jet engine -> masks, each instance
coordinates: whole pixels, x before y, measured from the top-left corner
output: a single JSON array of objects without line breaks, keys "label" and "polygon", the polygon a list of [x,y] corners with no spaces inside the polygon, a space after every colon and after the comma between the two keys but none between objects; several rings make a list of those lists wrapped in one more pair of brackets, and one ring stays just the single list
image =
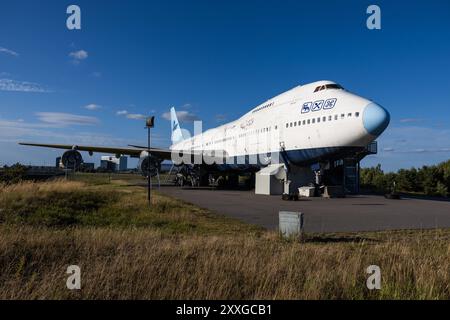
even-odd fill
[{"label": "jet engine", "polygon": [[156,176],[159,171],[160,173],[161,167],[161,163],[162,161],[158,158],[150,154],[150,156],[147,151],[143,151],[141,154],[139,162],[139,168],[143,176],[148,176],[149,173],[151,177]]},{"label": "jet engine", "polygon": [[65,152],[62,156],[61,161],[62,166],[67,169],[76,169],[80,167],[83,162],[83,159],[81,153],[76,150],[70,150]]}]

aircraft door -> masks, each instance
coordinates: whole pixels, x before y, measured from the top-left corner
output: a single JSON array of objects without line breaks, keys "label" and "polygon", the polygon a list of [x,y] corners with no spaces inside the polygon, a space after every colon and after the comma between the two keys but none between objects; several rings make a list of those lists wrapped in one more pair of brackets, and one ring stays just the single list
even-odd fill
[{"label": "aircraft door", "polygon": [[285,149],[286,145],[286,123],[285,125],[286,120],[280,115],[275,118],[273,128],[277,128],[271,132],[271,150],[273,154],[272,157],[272,163],[282,163],[283,161],[281,157],[281,153]]}]

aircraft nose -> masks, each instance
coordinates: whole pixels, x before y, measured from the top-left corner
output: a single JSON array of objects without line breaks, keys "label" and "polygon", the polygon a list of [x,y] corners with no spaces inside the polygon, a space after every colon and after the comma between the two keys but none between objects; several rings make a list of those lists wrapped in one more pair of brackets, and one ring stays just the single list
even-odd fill
[{"label": "aircraft nose", "polygon": [[390,121],[390,115],[387,110],[380,106],[374,103],[369,103],[365,108],[363,112],[363,124],[368,133],[372,135],[377,136],[381,134],[387,127]]}]

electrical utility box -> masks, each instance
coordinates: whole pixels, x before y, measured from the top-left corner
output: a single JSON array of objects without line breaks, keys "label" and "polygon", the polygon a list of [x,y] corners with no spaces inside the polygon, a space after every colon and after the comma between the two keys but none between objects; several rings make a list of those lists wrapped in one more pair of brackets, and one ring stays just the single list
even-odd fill
[{"label": "electrical utility box", "polygon": [[280,235],[284,238],[301,238],[303,232],[304,222],[304,217],[302,212],[298,212],[279,211],[279,227]]}]

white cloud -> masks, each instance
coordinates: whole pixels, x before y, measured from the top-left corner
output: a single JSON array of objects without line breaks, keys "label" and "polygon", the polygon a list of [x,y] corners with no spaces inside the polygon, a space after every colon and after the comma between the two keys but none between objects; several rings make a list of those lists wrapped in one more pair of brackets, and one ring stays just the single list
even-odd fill
[{"label": "white cloud", "polygon": [[88,58],[88,52],[84,50],[80,50],[78,51],[70,52],[69,55],[69,57],[73,58],[72,62],[75,64],[81,63],[79,62]]},{"label": "white cloud", "polygon": [[87,58],[88,57],[88,53],[84,50],[78,50],[80,51],[76,51],[69,53],[69,56],[75,58],[73,59],[83,60]]},{"label": "white cloud", "polygon": [[14,80],[10,79],[0,79],[0,91],[26,92],[45,93],[50,92],[52,91],[50,91],[39,84],[31,82],[19,81]]},{"label": "white cloud", "polygon": [[[187,111],[177,111],[176,114],[179,121],[188,122],[193,122],[199,120],[199,118],[194,114]],[[170,112],[165,112],[167,113],[163,113],[162,117],[165,119],[170,121],[171,119]]]},{"label": "white cloud", "polygon": [[148,117],[142,114],[128,114],[127,113],[126,118],[136,120],[142,120],[147,118]]},{"label": "white cloud", "polygon": [[[0,166],[20,162],[26,164],[40,165],[47,164],[53,164],[56,157],[61,155],[64,151],[45,148],[36,148],[18,145],[18,142],[31,142],[54,143],[74,145],[124,146],[129,144],[142,145],[141,139],[134,139],[130,140],[122,137],[116,137],[108,133],[85,131],[80,131],[78,127],[73,128],[57,126],[39,122],[29,123],[20,119],[14,120],[2,119],[0,116],[0,150],[8,150],[0,156]],[[162,145],[168,145],[170,142],[166,136],[161,137],[154,133],[152,140]],[[93,157],[83,154],[84,159],[88,162],[94,162],[99,163],[100,159],[98,154]]]},{"label": "white cloud", "polygon": [[17,57],[18,56],[20,55],[16,52],[12,50],[2,47],[0,47],[0,53],[2,53]]},{"label": "white cloud", "polygon": [[72,125],[94,125],[99,123],[98,119],[94,117],[84,116],[65,113],[51,112],[38,112],[36,114],[39,120],[46,123],[57,126],[64,127]]},{"label": "white cloud", "polygon": [[14,120],[8,120],[0,119],[0,136],[2,141],[8,141],[13,138],[36,135],[39,132],[45,132],[46,126],[42,124],[26,124],[22,119]]},{"label": "white cloud", "polygon": [[386,152],[391,152],[407,154],[408,153],[446,153],[450,152],[450,148],[421,148],[409,149],[397,150],[393,148],[383,148],[383,151]]},{"label": "white cloud", "polygon": [[[52,141],[60,143],[77,144],[100,145],[109,145],[113,146],[118,145],[126,145],[131,143],[140,144],[140,141],[134,140],[131,141],[123,138],[115,138],[107,134],[88,132],[81,132],[76,129],[73,133],[67,130],[72,130],[65,127],[50,126],[44,123],[29,123],[20,119],[15,120],[0,119],[0,142],[17,142],[25,139],[35,141],[38,137],[46,140],[41,142],[52,142]],[[159,141],[166,141],[166,138],[162,138],[155,134],[154,137]]]},{"label": "white cloud", "polygon": [[377,155],[371,155],[363,160],[363,166],[372,166],[381,163],[384,170],[390,171],[394,171],[400,168],[420,167],[424,165],[432,165],[448,159],[450,155],[450,129],[444,128],[417,126],[401,126],[397,127],[390,127],[377,139],[379,148]]},{"label": "white cloud", "polygon": [[95,104],[89,104],[83,107],[86,108],[84,109],[90,110],[92,111],[101,109],[102,107],[102,106]]},{"label": "white cloud", "polygon": [[[120,116],[124,116],[128,119],[137,120],[143,120],[147,118],[148,116],[143,114],[135,113],[130,113],[126,110],[121,110],[116,112],[116,115]],[[152,113],[155,111],[153,110],[150,112]]]},{"label": "white cloud", "polygon": [[116,115],[120,116],[129,114],[128,113],[128,111],[126,110],[119,110],[121,111],[118,111],[117,110]]},{"label": "white cloud", "polygon": [[399,122],[404,123],[413,123],[420,122],[424,121],[424,119],[418,118],[404,118],[399,120],[401,121]]},{"label": "white cloud", "polygon": [[383,146],[383,151],[399,153],[412,153],[435,152],[448,152],[450,145],[450,129],[438,129],[429,127],[411,126],[406,126],[404,127],[396,127],[388,128],[384,134],[378,139]]}]

